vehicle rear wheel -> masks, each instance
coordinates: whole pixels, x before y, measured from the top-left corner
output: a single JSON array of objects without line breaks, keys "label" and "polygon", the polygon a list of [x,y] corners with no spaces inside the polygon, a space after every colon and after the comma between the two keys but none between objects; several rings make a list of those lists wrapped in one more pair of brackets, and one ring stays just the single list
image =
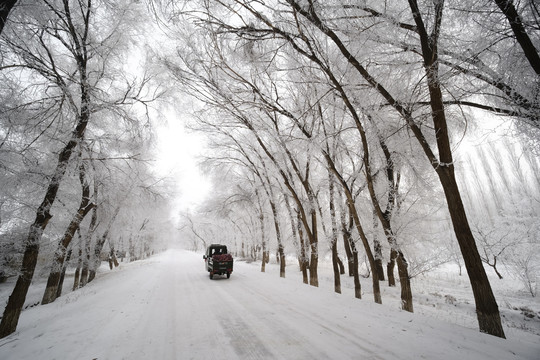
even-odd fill
[{"label": "vehicle rear wheel", "polygon": [[231,273],[230,272],[227,272],[227,277],[229,280]]},{"label": "vehicle rear wheel", "polygon": [[212,278],[213,280],[213,273],[210,272],[209,276],[211,280]]}]

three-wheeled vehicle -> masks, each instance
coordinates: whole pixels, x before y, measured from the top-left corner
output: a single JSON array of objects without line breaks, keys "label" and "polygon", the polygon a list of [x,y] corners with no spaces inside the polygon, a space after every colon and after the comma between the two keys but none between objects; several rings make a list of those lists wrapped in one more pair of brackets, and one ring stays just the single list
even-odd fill
[{"label": "three-wheeled vehicle", "polygon": [[233,269],[233,260],[232,255],[228,253],[226,245],[216,244],[212,244],[207,247],[205,254],[203,258],[205,261],[205,267],[209,274],[210,279],[213,279],[213,275],[226,275],[229,279]]}]

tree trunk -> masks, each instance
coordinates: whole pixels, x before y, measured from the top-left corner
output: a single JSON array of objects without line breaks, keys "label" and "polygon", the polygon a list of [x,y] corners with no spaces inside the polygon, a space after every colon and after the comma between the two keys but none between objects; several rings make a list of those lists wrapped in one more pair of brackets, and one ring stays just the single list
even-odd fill
[{"label": "tree trunk", "polygon": [[101,263],[101,258],[100,256],[105,242],[107,238],[107,232],[102,236],[100,237],[96,243],[94,248],[93,257],[92,256],[89,263],[88,276],[87,283],[91,282],[95,278],[97,270]]},{"label": "tree trunk", "polygon": [[298,214],[298,222],[297,220],[298,227],[298,231],[300,242],[300,268],[302,272],[303,282],[305,284],[309,284],[308,273],[309,262],[307,256],[306,251],[306,247],[301,223],[300,214]]},{"label": "tree trunk", "polygon": [[70,260],[72,252],[71,248],[67,253],[66,258],[63,265],[56,293],[56,298],[60,297],[62,294],[63,287],[63,283],[64,281],[68,263]]},{"label": "tree trunk", "polygon": [[413,311],[412,291],[410,284],[410,280],[408,272],[408,266],[403,254],[397,245],[389,222],[386,214],[384,214],[382,218],[380,218],[382,224],[388,241],[391,247],[391,258],[388,267],[388,277],[390,286],[395,286],[395,281],[393,269],[394,265],[394,258],[397,263],[398,271],[400,279],[401,295],[402,309],[411,312]]},{"label": "tree trunk", "polygon": [[79,177],[82,188],[82,198],[78,209],[71,221],[64,235],[58,244],[50,273],[42,300],[42,305],[43,305],[53,302],[57,297],[59,285],[66,255],[66,250],[69,246],[81,222],[94,206],[94,204],[90,203],[90,189],[88,184],[85,179],[85,168],[83,162],[79,167]]},{"label": "tree trunk", "polygon": [[80,227],[77,232],[78,234],[79,246],[79,250],[76,270],[74,275],[74,279],[72,291],[74,291],[79,288],[80,284],[80,280],[81,270],[83,262],[83,251],[84,245],[80,230]]},{"label": "tree trunk", "polygon": [[[308,239],[310,255],[309,263],[306,264],[309,271],[309,285],[318,287],[318,247],[317,216],[314,198],[315,196],[311,190],[307,177],[304,180],[297,172],[298,176],[300,179],[307,194],[310,211],[309,215],[311,220],[311,227],[308,221],[307,215],[303,205],[298,195],[286,177],[284,175],[285,184],[290,191],[298,207],[299,225],[302,225],[306,233]],[[292,156],[289,152],[289,157],[292,163]],[[306,243],[304,250],[308,245]],[[307,261],[307,255],[304,261]],[[285,151],[288,152],[288,151],[285,147]]]},{"label": "tree trunk", "polygon": [[118,258],[117,260],[115,246],[111,245],[109,255],[110,267],[111,271],[114,267],[118,267],[119,265]]},{"label": "tree trunk", "polygon": [[[373,215],[374,232],[373,239],[374,255],[376,267],[380,281],[384,281],[385,279],[383,264],[382,246],[377,234],[379,222],[376,211],[375,210]],[[395,281],[391,286],[395,286]]]},{"label": "tree trunk", "polygon": [[[18,278],[15,286],[9,299],[3,314],[2,320],[0,324],[0,338],[3,338],[15,332],[22,308],[26,299],[26,295],[31,282],[37,261],[37,258],[39,250],[39,240],[43,229],[40,225],[41,221],[36,221],[31,228],[29,238],[33,243],[26,246],[23,258],[21,273]],[[38,242],[36,245],[36,239]]]},{"label": "tree trunk", "polygon": [[91,282],[95,279],[96,273],[98,268],[101,263],[101,252],[103,248],[105,242],[107,238],[107,231],[103,236],[98,239],[94,248],[93,258],[91,259],[90,264],[87,283]]},{"label": "tree trunk", "polygon": [[[264,171],[263,175],[260,175],[261,182],[263,183],[263,187],[268,197],[272,213],[276,238],[277,243],[278,247],[276,255],[276,259],[280,267],[280,277],[285,278],[286,261],[284,251],[284,246],[282,242],[281,229],[279,221],[279,217],[275,201],[274,193],[270,178],[269,178],[265,162],[261,158],[261,163]],[[265,180],[267,185],[265,187]]]},{"label": "tree trunk", "polygon": [[438,72],[438,39],[444,3],[435,3],[433,33],[428,35],[416,0],[409,0],[410,8],[419,32],[430,99],[431,112],[439,155],[438,160],[432,152],[422,134],[411,118],[407,120],[410,127],[422,146],[437,174],[442,185],[454,229],[464,260],[474,295],[480,331],[496,336],[505,337],[497,304],[479,254],[466,214],[455,176],[453,159]]},{"label": "tree trunk", "polygon": [[311,222],[311,227],[310,227],[306,212],[302,202],[294,188],[289,181],[288,177],[280,170],[286,186],[295,200],[299,211],[301,223],[303,225],[307,235],[311,252],[309,264],[309,285],[318,287],[318,232],[315,195],[309,182],[309,161],[307,162],[305,175],[302,175],[297,165],[294,157],[286,146],[282,144],[283,149],[287,155],[296,175],[300,181],[308,198],[309,210]]},{"label": "tree trunk", "polygon": [[5,308],[2,319],[0,323],[0,339],[14,332],[16,329],[18,322],[35,269],[39,252],[40,242],[44,231],[51,217],[50,210],[56,199],[58,190],[63,179],[72,154],[75,148],[84,135],[90,115],[88,108],[88,94],[83,91],[82,100],[82,108],[78,120],[77,126],[73,132],[70,140],[60,152],[57,165],[53,175],[49,183],[45,196],[36,213],[36,217],[30,228],[23,257],[21,271],[15,286]]},{"label": "tree trunk", "polygon": [[[360,220],[355,208],[354,204],[351,204],[351,210],[357,229],[364,244],[370,265],[372,273],[372,280],[374,296],[374,301],[377,303],[382,304],[382,297],[381,295],[378,274],[376,271],[374,259],[372,254],[370,250],[368,242],[360,222]],[[358,272],[358,255],[356,252],[356,268],[356,272]]]},{"label": "tree trunk", "polygon": [[[400,279],[401,297],[402,309],[408,311],[413,312],[412,290],[410,284],[410,279],[408,273],[408,266],[403,254],[398,248],[397,250],[393,250],[396,256],[395,258],[397,261],[398,268],[398,272]],[[393,286],[395,286],[395,280],[393,271],[394,261],[395,260],[391,260],[389,267],[389,284],[393,283]],[[394,241],[393,236],[388,236],[389,243],[393,239]],[[397,247],[395,243],[391,243],[391,246],[395,246]]]},{"label": "tree trunk", "polygon": [[[97,219],[97,205],[92,210],[92,214],[88,231],[85,235],[84,240],[84,254],[82,267],[81,274],[80,287],[84,287],[89,282],[91,262],[92,260],[91,250],[92,240],[98,224]],[[98,204],[98,200],[99,188],[98,182],[94,178],[93,200],[94,204]]]},{"label": "tree trunk", "polygon": [[311,233],[307,235],[309,236],[311,254],[310,258],[309,269],[309,284],[312,286],[319,287],[318,278],[318,256],[317,221],[317,217],[316,212],[312,205],[314,205],[312,201],[310,201],[311,207]]},{"label": "tree trunk", "polygon": [[81,267],[79,266],[77,266],[74,276],[74,281],[73,285],[72,290],[73,291],[77,290],[79,288],[80,280]]},{"label": "tree trunk", "polygon": [[388,263],[387,264],[387,270],[388,284],[391,288],[392,287],[396,285],[395,280],[394,272],[397,255],[397,251],[391,248],[390,253],[390,259]]},{"label": "tree trunk", "polygon": [[265,267],[267,263],[266,257],[267,255],[265,229],[264,222],[264,220],[265,222],[263,209],[259,193],[257,189],[255,189],[255,193],[257,198],[259,210],[259,216],[258,216],[261,235],[262,256],[261,267],[261,272],[265,272]]},{"label": "tree trunk", "polygon": [[81,270],[80,281],[80,287],[84,287],[88,282],[89,276],[89,270],[88,261],[87,263],[83,263],[83,266]]},{"label": "tree trunk", "polygon": [[72,290],[73,291],[77,290],[80,286],[80,279],[81,275],[82,261],[80,260],[82,256],[82,250],[80,250],[79,253],[79,261],[74,274],[74,280]]},{"label": "tree trunk", "polygon": [[[332,258],[333,269],[334,275],[334,288],[336,293],[341,293],[341,284],[340,269],[339,264],[341,261],[338,256],[337,245],[338,236],[337,231],[337,223],[335,207],[334,194],[334,179],[332,173],[330,169],[328,169],[329,189],[329,207],[331,220],[332,230],[331,246]],[[329,148],[327,143],[327,149]]]},{"label": "tree trunk", "polygon": [[284,249],[282,244],[279,244],[278,247],[279,260],[280,270],[280,277],[285,278],[286,262],[285,254],[284,253]]},{"label": "tree trunk", "polygon": [[308,270],[309,268],[309,284],[312,286],[318,287],[318,265],[317,244],[311,244],[311,252],[309,265]]},{"label": "tree trunk", "polygon": [[332,254],[332,261],[334,277],[334,291],[337,293],[341,294],[341,288],[340,275],[338,261],[337,245],[337,241],[333,241],[332,244],[331,248]]},{"label": "tree trunk", "polygon": [[378,256],[378,253],[374,251],[375,257],[376,255],[375,262],[375,266],[377,273],[378,271],[378,276],[380,281],[384,281],[385,279],[384,270],[383,265],[382,258]]},{"label": "tree trunk", "polygon": [[[59,244],[55,254],[55,258],[53,261],[53,266],[49,275],[45,291],[41,303],[44,305],[53,302],[57,297],[58,287],[60,282],[62,269],[63,269],[66,255],[66,249],[70,244],[75,233],[78,228],[81,221],[91,209],[95,205],[89,204],[84,207],[79,209],[77,213],[72,220]],[[81,205],[85,206],[82,202]],[[86,203],[89,201],[83,201]]]},{"label": "tree trunk", "polygon": [[519,43],[529,63],[539,77],[540,75],[540,56],[532,41],[525,30],[523,23],[514,5],[512,0],[494,0],[497,5],[506,16],[518,43]]},{"label": "tree trunk", "polygon": [[401,295],[402,309],[413,313],[412,289],[410,283],[410,278],[408,272],[408,264],[402,253],[399,250],[397,260],[399,278],[400,278]]},{"label": "tree trunk", "polygon": [[[354,263],[353,254],[348,240],[347,240],[350,235],[349,231],[344,228],[343,229],[343,242],[347,259],[348,271],[348,275],[350,276],[354,276],[354,270],[353,272]],[[345,234],[348,233],[347,235]]]},{"label": "tree trunk", "polygon": [[[79,286],[84,287],[88,283],[89,271],[91,256],[91,234],[86,234],[84,244],[84,249],[82,261],[82,267],[80,277],[80,282]],[[93,213],[92,220],[95,216]],[[94,208],[95,213],[96,208]],[[90,225],[90,229],[92,228]],[[93,219],[91,222],[92,223]]]},{"label": "tree trunk", "polygon": [[442,183],[454,229],[461,251],[470,281],[476,305],[477,318],[479,323],[480,331],[500,337],[505,338],[504,332],[501,321],[498,306],[482,262],[471,230],[468,222],[455,177],[454,178],[453,169],[446,167],[437,172]]},{"label": "tree trunk", "polygon": [[[391,218],[394,206],[395,198],[395,191],[393,169],[394,165],[388,149],[382,138],[379,138],[379,140],[387,161],[385,169],[387,174],[388,202],[385,211],[383,212],[376,194],[369,156],[369,148],[366,135],[363,127],[360,121],[356,121],[362,142],[364,151],[363,163],[364,162],[367,185],[372,203],[376,214],[383,228],[385,235],[390,246],[401,260],[398,260],[398,270],[400,273],[400,278],[405,282],[400,282],[402,309],[412,312],[413,307],[412,300],[412,294],[409,282],[408,269],[407,264],[399,247],[391,225]],[[392,282],[396,283],[393,278],[393,265],[391,260],[392,267],[388,266],[391,271],[388,275],[390,284],[390,276],[392,276]],[[378,273],[381,269],[375,269]]]},{"label": "tree trunk", "polygon": [[416,24],[420,38],[430,100],[431,112],[439,155],[438,159],[432,152],[423,135],[412,119],[407,119],[409,126],[421,144],[440,180],[445,196],[453,226],[464,260],[469,277],[476,304],[476,310],[480,331],[499,337],[505,337],[496,300],[481,260],[466,214],[455,176],[453,159],[438,71],[438,41],[440,26],[442,19],[444,2],[435,3],[434,22],[432,34],[428,35],[416,0],[408,0]]},{"label": "tree trunk", "polygon": [[[286,264],[284,252],[284,249],[281,238],[281,233],[279,224],[278,219],[278,215],[277,211],[276,206],[273,200],[270,200],[270,203],[273,216],[274,224],[278,246],[277,256],[277,260],[280,266],[280,277],[285,278],[285,272]],[[273,196],[273,192],[268,195]]]},{"label": "tree trunk", "polygon": [[362,298],[361,293],[361,286],[359,273],[359,269],[358,252],[352,241],[352,237],[350,240],[352,244],[353,248],[353,264],[354,278],[355,298],[361,299]]},{"label": "tree trunk", "polygon": [[338,255],[337,258],[337,262],[339,269],[339,271],[340,275],[346,274],[345,273],[345,269],[344,264],[340,257]]},{"label": "tree trunk", "polygon": [[[373,274],[372,279],[374,299],[376,303],[382,304],[382,300],[378,275],[377,271],[376,271],[374,258],[369,243],[362,226],[355,206],[353,197],[348,185],[341,174],[336,168],[334,163],[328,154],[324,150],[323,153],[329,167],[340,183],[345,193],[350,214],[351,215],[356,226],[357,231],[361,239]],[[351,242],[351,249],[353,245],[353,242]]]},{"label": "tree trunk", "polygon": [[[351,269],[353,273],[354,280],[354,284],[355,298],[361,299],[361,286],[359,273],[359,269],[358,252],[350,231],[348,231],[348,228],[345,222],[345,218],[343,217],[340,219],[342,220],[343,236],[344,242],[346,242],[351,250],[351,256],[352,264]],[[351,214],[349,217],[349,225],[351,225],[353,221],[354,221]]]},{"label": "tree trunk", "polygon": [[101,259],[100,256],[104,245],[108,238],[111,229],[114,222],[120,211],[122,204],[119,204],[115,209],[110,219],[106,229],[101,237],[97,241],[94,250],[93,259],[89,262],[90,266],[89,271],[88,282],[91,282],[95,278],[97,269],[101,263]]},{"label": "tree trunk", "polygon": [[113,261],[111,253],[109,253],[108,260],[110,270],[114,269],[113,268]]},{"label": "tree trunk", "polygon": [[[261,265],[261,272],[265,272],[266,270],[266,262],[267,264],[266,257],[266,245],[264,241],[264,233],[262,233],[262,249],[261,256],[262,254]],[[262,230],[264,231],[264,226],[262,226],[263,228]]]},{"label": "tree trunk", "polygon": [[[288,196],[284,194],[284,200],[287,211],[289,216],[293,241],[293,245],[294,243],[296,250],[297,248],[297,253],[302,253],[303,240],[299,239],[300,224],[295,220],[289,201]],[[300,271],[302,271],[302,255],[298,256],[299,266]]]}]

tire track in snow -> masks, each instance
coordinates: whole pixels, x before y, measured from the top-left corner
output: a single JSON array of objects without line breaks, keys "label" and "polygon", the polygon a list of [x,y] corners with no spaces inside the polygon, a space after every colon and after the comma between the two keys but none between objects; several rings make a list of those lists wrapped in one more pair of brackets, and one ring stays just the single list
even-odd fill
[{"label": "tire track in snow", "polygon": [[239,357],[243,359],[269,359],[274,357],[272,355],[263,343],[247,324],[239,317],[233,317],[229,315],[225,315],[220,318],[220,323],[230,341],[230,343]]},{"label": "tire track in snow", "polygon": [[215,358],[217,353],[220,359],[231,359],[238,358],[228,342],[226,333],[221,325],[219,314],[226,310],[220,296],[219,281],[211,282],[203,267],[202,257],[189,252],[180,252],[171,264],[171,271],[177,271],[179,276],[175,283],[177,300],[174,305],[178,314],[176,345],[178,352],[178,360]]},{"label": "tire track in snow", "polygon": [[[227,291],[220,294],[229,311],[242,324],[244,333],[257,334],[257,339],[264,338],[264,343],[268,352],[272,353],[274,358],[300,359],[355,358],[349,355],[345,356],[346,352],[341,347],[329,346],[335,343],[333,335],[330,341],[328,335],[318,323],[313,323],[303,314],[294,311],[294,308],[303,304],[291,304],[287,299],[287,294],[281,292],[274,294],[268,289],[261,286],[257,279],[258,274],[237,274],[235,281],[227,286]],[[358,348],[354,348],[354,355],[359,355]],[[372,355],[373,351],[365,351],[365,354]],[[257,280],[257,284],[252,283]]]},{"label": "tire track in snow", "polygon": [[[272,294],[262,287],[252,286],[244,288],[244,291],[251,294],[249,298],[256,298],[259,301],[242,301],[245,307],[255,311],[269,307],[274,308],[272,323],[275,327],[274,331],[280,334],[289,334],[304,346],[304,350],[308,349],[307,343],[311,349],[310,354],[304,358],[334,358],[338,354],[347,358],[378,359],[382,359],[378,354],[379,346],[371,341],[365,336],[361,336],[355,331],[342,325],[339,320],[327,316],[328,312],[319,311],[314,307],[310,307],[307,302],[303,304],[294,304],[287,300],[287,293]],[[396,358],[400,358],[398,354],[394,354]],[[256,274],[263,276],[267,274]],[[242,300],[248,298],[244,296]]]}]

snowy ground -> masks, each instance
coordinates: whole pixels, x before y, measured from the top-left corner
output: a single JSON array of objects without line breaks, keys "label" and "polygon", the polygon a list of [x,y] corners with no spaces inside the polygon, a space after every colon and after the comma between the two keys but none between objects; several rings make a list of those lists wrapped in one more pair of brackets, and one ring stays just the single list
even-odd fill
[{"label": "snowy ground", "polygon": [[[231,279],[210,280],[203,268],[202,255],[182,250],[170,250],[146,260],[121,265],[117,270],[101,272],[96,280],[84,288],[67,294],[49,305],[30,307],[22,313],[17,332],[0,341],[0,359],[131,359],[441,359],[540,359],[540,336],[534,333],[540,321],[536,315],[525,326],[518,310],[510,303],[519,301],[510,296],[500,304],[508,340],[479,333],[475,328],[474,313],[465,276],[462,287],[449,289],[447,283],[455,284],[456,279],[445,279],[442,273],[429,278],[415,293],[415,314],[398,310],[397,289],[384,288],[383,305],[374,304],[369,293],[369,281],[364,280],[362,284],[366,292],[362,300],[354,299],[346,276],[342,295],[333,294],[330,273],[321,267],[321,288],[310,287],[300,282],[296,266],[290,264],[286,279],[280,279],[275,265],[270,264],[266,273],[259,273],[259,265],[237,261]],[[11,290],[10,284],[0,286],[0,301],[4,302]],[[27,303],[40,299],[39,286],[35,286]],[[537,306],[538,302],[530,301],[529,307]]]}]

